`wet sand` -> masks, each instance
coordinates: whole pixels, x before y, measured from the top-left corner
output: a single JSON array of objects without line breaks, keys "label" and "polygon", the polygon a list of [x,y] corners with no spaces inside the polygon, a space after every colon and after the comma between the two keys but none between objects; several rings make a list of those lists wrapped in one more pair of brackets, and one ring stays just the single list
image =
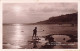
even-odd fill
[{"label": "wet sand", "polygon": [[[28,42],[28,47],[27,45],[19,46],[13,44],[5,43],[3,44],[3,48],[6,49],[28,49],[26,48],[31,49],[76,49],[77,47],[77,38],[75,42],[75,39],[74,42],[71,40],[70,39],[72,38],[64,40],[64,37],[63,40],[65,42],[60,42],[53,40],[55,41],[51,41],[52,43],[50,46],[49,41],[50,41],[49,37],[47,37],[48,36],[50,35],[48,35],[46,36],[41,37],[37,37],[40,38],[36,40],[30,39]],[[68,36],[66,35],[57,35],[60,36]],[[53,34],[52,36],[51,34],[52,38],[54,38],[55,39]],[[66,42],[69,40],[70,40],[70,42]],[[47,40],[45,39],[47,38]],[[35,39],[35,38],[34,37],[34,39]],[[54,43],[54,44],[53,45],[53,43]]]},{"label": "wet sand", "polygon": [[[3,33],[3,49],[77,49],[78,47],[77,48],[78,44],[77,39],[78,41],[77,36],[78,36],[77,33],[77,28],[75,25],[74,27],[68,26],[60,26],[48,25],[27,25],[21,26],[23,25],[12,26],[6,25],[8,26],[4,26]],[[39,27],[38,28],[38,30],[46,30],[42,32],[38,32],[37,36],[39,37],[37,38],[36,39],[38,40],[35,40],[35,36],[32,40],[32,30],[33,30],[35,26]],[[49,37],[50,36],[52,37]],[[53,40],[50,40],[51,39]]]}]

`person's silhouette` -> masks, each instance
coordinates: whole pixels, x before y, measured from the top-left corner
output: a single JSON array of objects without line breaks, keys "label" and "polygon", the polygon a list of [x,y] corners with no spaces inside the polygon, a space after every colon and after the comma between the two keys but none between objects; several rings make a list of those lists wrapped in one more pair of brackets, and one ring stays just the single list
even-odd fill
[{"label": "person's silhouette", "polygon": [[37,27],[35,27],[35,29],[33,31],[33,36],[35,36],[36,38],[37,32]]}]

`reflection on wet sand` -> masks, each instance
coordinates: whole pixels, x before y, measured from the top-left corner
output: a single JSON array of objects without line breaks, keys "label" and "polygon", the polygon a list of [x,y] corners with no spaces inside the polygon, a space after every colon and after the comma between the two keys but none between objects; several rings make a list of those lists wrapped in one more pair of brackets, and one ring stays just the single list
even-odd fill
[{"label": "reflection on wet sand", "polygon": [[[68,46],[68,47],[71,46],[71,45],[67,45],[67,44],[70,44],[67,41],[69,41],[72,42],[71,44],[73,44],[73,41],[76,42],[77,40],[75,37],[76,41],[71,38],[70,39],[66,40],[66,43],[63,37],[63,40],[65,42],[64,44],[65,44],[65,45],[63,45],[61,44],[62,42],[54,41],[55,39],[54,37],[51,36],[55,36],[55,35],[48,35],[48,36],[40,37],[40,38],[35,38],[35,37],[31,40],[28,41],[28,45],[33,47],[28,47],[29,49],[37,49],[38,48],[38,49],[52,49],[55,48],[55,47],[58,48],[59,47],[59,48],[66,48],[64,47],[66,45],[66,46]],[[7,48],[20,48],[20,49],[24,49],[27,48],[27,47],[22,47],[17,45],[11,45],[6,43],[4,45],[6,44],[6,47],[4,46],[5,49],[7,47]],[[44,38],[45,40],[41,41],[42,38]],[[74,44],[74,45],[72,45],[72,46],[77,46]],[[40,44],[44,43],[43,45]],[[16,42],[16,43],[19,43],[19,42]],[[70,48],[73,48],[73,47],[70,47]],[[67,37],[66,35],[64,35],[65,36]],[[74,47],[75,49],[76,47]],[[56,36],[58,36],[56,35]],[[10,46],[12,46],[10,47]],[[63,35],[62,35],[63,36]],[[72,40],[71,39],[72,39]],[[45,42],[45,43],[44,43]],[[38,44],[39,44],[39,45]],[[61,47],[60,47],[61,46]]]},{"label": "reflection on wet sand", "polygon": [[[62,48],[66,49],[70,49],[75,48],[76,50],[77,46],[77,41],[78,43],[77,38],[77,31],[76,27],[62,26],[47,25],[26,25],[27,26],[23,25],[24,26],[20,25],[15,25],[17,26],[13,25],[15,26],[10,25],[5,25],[4,28],[3,32],[4,30],[3,35],[3,49],[64,49]],[[45,30],[42,32],[38,32],[37,37],[32,37],[33,33],[32,35],[32,30],[33,30],[35,26],[39,27],[38,28],[38,30]]]},{"label": "reflection on wet sand", "polygon": [[[57,34],[57,35],[52,34],[52,35],[43,36],[42,38],[44,38],[46,42],[44,43],[44,45],[42,45],[40,47],[38,47],[38,45],[37,45],[38,43],[43,43],[44,41],[43,42],[40,42],[41,39],[34,37],[32,41],[29,41],[30,42],[33,43],[33,47],[31,48],[32,49],[32,48],[40,48],[40,49],[52,49],[56,47],[56,48],[59,47],[59,48],[65,48],[64,46],[68,46],[67,48],[69,47],[69,48],[73,48],[73,47],[69,47],[70,46],[72,45],[72,46],[76,46],[76,44],[73,43],[69,44],[69,42],[66,42],[70,40],[70,42],[73,42],[74,41],[74,42],[77,42],[77,39],[76,38],[73,38],[76,39],[76,41],[72,39],[72,37],[70,38],[69,35],[67,36],[67,35],[59,35]],[[57,40],[55,40],[57,36],[59,37],[60,36],[62,37],[62,40],[61,39],[59,39],[58,41]],[[59,42],[59,40],[61,40],[62,41],[63,40],[63,42]],[[68,39],[66,39],[66,37],[68,37]],[[56,36],[56,37],[53,37]],[[65,37],[65,38],[64,37]],[[71,40],[72,39],[72,40]],[[75,47],[74,48],[75,48]]]}]

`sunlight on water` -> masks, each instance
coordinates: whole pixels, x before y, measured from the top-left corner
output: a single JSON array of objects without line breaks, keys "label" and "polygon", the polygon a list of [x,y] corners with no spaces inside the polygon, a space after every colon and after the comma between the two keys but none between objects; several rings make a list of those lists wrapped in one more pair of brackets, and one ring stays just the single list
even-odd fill
[{"label": "sunlight on water", "polygon": [[23,36],[21,30],[22,26],[21,28],[21,25],[17,24],[18,25],[14,26],[15,30],[14,36],[12,36],[12,39],[16,42],[15,45],[19,45],[24,37]]},{"label": "sunlight on water", "polygon": [[[41,40],[40,39],[38,44],[37,42],[38,47],[40,47],[44,45],[45,45],[46,42],[48,42],[48,40],[45,40],[44,36],[46,36],[52,34],[62,34],[60,33],[67,34],[71,34],[76,35],[77,30],[76,27],[70,27],[66,26],[65,28],[65,26],[61,27],[62,26],[47,25],[24,25],[18,24],[15,24],[11,25],[4,25],[4,28],[3,32],[4,30],[3,35],[3,39],[4,41],[3,42],[5,47],[3,48],[15,48],[13,47],[18,48],[24,48],[22,49],[27,48],[32,48],[33,46],[32,36],[33,34],[33,30],[35,26],[38,27],[37,31],[38,29],[37,35]],[[66,41],[70,39],[68,36],[64,35],[56,35],[52,36],[56,42],[67,43]],[[75,49],[76,47],[78,45],[75,45]],[[73,46],[70,47],[73,48]],[[64,39],[65,37],[65,41]],[[61,48],[63,48],[62,46]],[[64,29],[63,30],[63,28],[64,28]],[[44,30],[44,31],[43,32],[43,30]],[[29,43],[29,41],[30,41],[30,42]],[[9,46],[9,44],[10,44],[10,45]],[[65,48],[66,48],[66,47],[65,46]]]},{"label": "sunlight on water", "polygon": [[20,39],[22,37],[21,32],[21,26],[20,25],[16,25],[15,28],[15,32],[16,30],[15,35],[15,39]]}]

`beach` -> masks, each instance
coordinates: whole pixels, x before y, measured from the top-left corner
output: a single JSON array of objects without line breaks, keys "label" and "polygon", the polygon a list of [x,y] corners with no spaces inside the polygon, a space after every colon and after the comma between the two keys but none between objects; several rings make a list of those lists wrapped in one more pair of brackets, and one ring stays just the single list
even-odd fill
[{"label": "beach", "polygon": [[[78,41],[77,35],[78,37],[77,30],[77,26],[75,25],[76,26],[71,26],[71,24],[61,24],[63,25],[55,24],[43,24],[31,25],[17,24],[10,24],[6,25],[7,24],[3,25],[3,49],[49,49],[47,48],[52,49],[74,49],[72,48],[77,49],[78,48],[78,44],[77,39]],[[33,30],[36,26],[37,28],[37,32],[38,30],[37,35],[39,39],[40,40],[32,40],[33,32]],[[49,40],[50,42],[49,38],[46,37],[49,37],[49,34],[54,40],[53,41],[55,42],[50,41],[52,42],[52,45],[49,45]],[[75,41],[72,41],[73,40]],[[57,45],[54,45],[55,44]]]}]

